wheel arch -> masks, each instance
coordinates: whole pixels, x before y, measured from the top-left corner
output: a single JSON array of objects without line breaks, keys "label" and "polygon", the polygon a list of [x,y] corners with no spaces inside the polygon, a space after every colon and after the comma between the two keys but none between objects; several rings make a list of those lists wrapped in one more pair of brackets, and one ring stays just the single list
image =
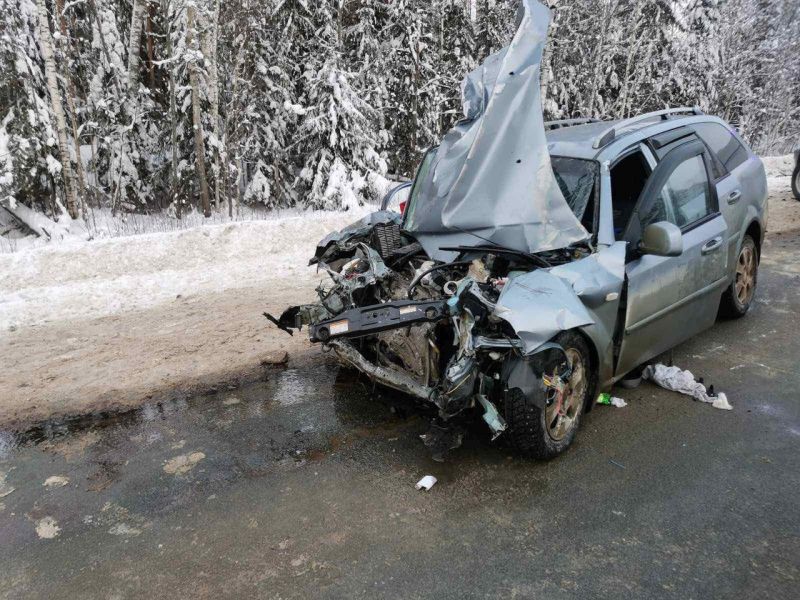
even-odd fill
[{"label": "wheel arch", "polygon": [[747,227],[745,231],[745,235],[749,235],[754,241],[756,248],[758,261],[760,264],[764,236],[763,233],[763,228],[757,219],[753,219]]},{"label": "wheel arch", "polygon": [[589,334],[587,330],[590,326],[577,328],[573,330],[584,339],[589,350],[591,364],[590,365],[593,378],[591,393],[587,395],[585,400],[584,413],[591,411],[594,404],[595,396],[601,383],[604,379],[603,373],[601,373],[601,367],[600,354],[595,337]]}]

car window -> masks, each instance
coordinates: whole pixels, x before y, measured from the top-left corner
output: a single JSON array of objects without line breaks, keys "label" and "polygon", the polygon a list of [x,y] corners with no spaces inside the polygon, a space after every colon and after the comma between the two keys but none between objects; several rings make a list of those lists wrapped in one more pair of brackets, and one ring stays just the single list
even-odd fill
[{"label": "car window", "polygon": [[748,151],[730,130],[718,123],[700,123],[694,125],[693,128],[698,135],[713,152],[728,172],[733,170],[747,160],[748,156]]},{"label": "car window", "polygon": [[589,232],[593,234],[595,203],[595,184],[597,179],[598,167],[596,162],[572,158],[552,156],[551,163],[555,178],[565,199],[575,215]]},{"label": "car window", "polygon": [[612,209],[615,237],[620,239],[627,226],[642,192],[651,174],[651,169],[642,151],[637,150],[625,156],[612,166],[610,174],[612,197]]},{"label": "car window", "polygon": [[412,187],[409,193],[408,200],[404,216],[403,227],[412,231],[415,227],[415,216],[421,187],[418,182],[424,181],[427,177],[435,157],[438,150],[438,146],[428,150],[423,159],[420,165]]},{"label": "car window", "polygon": [[669,221],[682,228],[686,227],[715,212],[709,188],[706,169],[702,156],[698,155],[690,158],[680,164],[672,173],[653,204],[641,217],[643,231],[647,225],[660,221]]}]

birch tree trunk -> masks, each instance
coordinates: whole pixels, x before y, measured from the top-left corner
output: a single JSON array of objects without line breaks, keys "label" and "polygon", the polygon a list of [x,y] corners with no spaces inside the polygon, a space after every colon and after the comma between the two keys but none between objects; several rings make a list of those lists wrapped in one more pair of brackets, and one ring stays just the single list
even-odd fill
[{"label": "birch tree trunk", "polygon": [[215,210],[219,212],[221,203],[220,192],[222,186],[220,184],[222,176],[221,159],[219,117],[219,85],[217,51],[218,44],[219,14],[220,5],[219,0],[215,0],[210,23],[202,35],[201,44],[202,52],[207,65],[207,87],[212,123],[212,130],[214,138],[214,159],[215,163],[214,170],[214,184]]},{"label": "birch tree trunk", "polygon": [[[143,0],[133,0],[130,34],[128,47],[127,86],[129,97],[132,102],[136,103],[138,94],[138,74],[140,66],[140,48],[143,25],[144,9]],[[136,114],[135,105],[131,107],[131,114]]]},{"label": "birch tree trunk", "polygon": [[[193,124],[196,160],[196,168],[199,182],[201,199],[204,215],[207,218],[211,216],[210,201],[205,164],[205,152],[202,125],[199,86],[199,77],[197,72],[196,55],[188,63],[193,114]],[[191,3],[187,8],[187,22],[186,47],[197,53],[194,47],[196,16],[196,8]]]},{"label": "birch tree trunk", "polygon": [[[182,213],[182,205],[178,197],[178,165],[177,132],[177,118],[175,68],[175,61],[172,59],[169,69],[169,106],[171,149],[171,199],[175,203],[177,219],[181,219]],[[170,0],[162,0],[162,9],[164,14],[167,18],[168,27],[165,38],[167,56],[171,59],[173,58],[172,25],[170,4]]]},{"label": "birch tree trunk", "polygon": [[66,209],[70,217],[76,220],[79,216],[79,208],[73,172],[69,153],[66,118],[64,112],[61,95],[58,85],[57,75],[53,52],[52,37],[45,0],[36,0],[39,24],[39,42],[45,67],[46,83],[53,113],[56,123],[60,159],[65,190]]},{"label": "birch tree trunk", "polygon": [[[77,117],[77,112],[75,104],[76,91],[70,72],[66,72],[61,74],[66,83],[66,97],[74,146],[76,150],[76,169],[78,188],[81,206],[85,219],[88,218],[86,202],[86,188],[80,140],[78,132]],[[71,53],[72,45],[69,37],[64,14],[64,4],[63,0],[56,0],[55,5],[61,34],[64,41],[64,50],[65,56],[69,57]]]}]

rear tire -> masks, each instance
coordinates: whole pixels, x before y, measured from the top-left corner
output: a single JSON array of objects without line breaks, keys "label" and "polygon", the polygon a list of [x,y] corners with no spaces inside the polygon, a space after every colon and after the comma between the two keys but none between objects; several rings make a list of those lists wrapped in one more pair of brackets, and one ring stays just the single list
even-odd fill
[{"label": "rear tire", "polygon": [[792,190],[795,198],[800,201],[800,159],[799,159],[795,168],[792,178]]},{"label": "rear tire", "polygon": [[757,248],[753,239],[750,235],[745,235],[736,262],[736,271],[733,281],[723,294],[719,313],[726,318],[741,318],[747,313],[754,300],[757,282],[759,257]]},{"label": "rear tire", "polygon": [[[539,398],[527,397],[518,389],[509,390],[505,404],[506,419],[508,426],[508,438],[514,451],[525,458],[550,459],[565,451],[574,441],[581,417],[589,400],[594,397],[597,379],[588,345],[584,338],[576,332],[568,331],[557,336],[553,341],[564,348],[572,364],[573,372],[562,402],[561,413],[555,410],[557,401],[554,390],[543,389],[533,393],[544,395]],[[538,408],[536,400],[544,401],[545,409]]]}]

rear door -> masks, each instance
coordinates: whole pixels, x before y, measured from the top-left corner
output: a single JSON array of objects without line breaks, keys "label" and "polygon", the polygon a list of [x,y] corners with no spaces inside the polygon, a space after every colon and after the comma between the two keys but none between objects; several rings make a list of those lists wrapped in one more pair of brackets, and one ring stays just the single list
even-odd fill
[{"label": "rear door", "polygon": [[[710,158],[704,145],[692,135],[664,156],[647,183],[623,236],[629,245],[629,257],[626,265],[627,285],[624,327],[621,332],[616,374],[623,375],[645,361],[691,337],[714,324],[721,295],[726,282],[727,244],[727,224],[720,212],[716,191],[711,181]],[[640,256],[636,250],[646,225],[661,221],[670,221],[682,230],[684,253],[676,257]]]},{"label": "rear door", "polygon": [[712,151],[712,167],[721,211],[728,225],[729,276],[733,275],[742,235],[747,224],[746,219],[749,204],[758,203],[765,193],[758,160],[743,146],[741,142],[731,130],[717,122],[694,123],[691,127]]}]

